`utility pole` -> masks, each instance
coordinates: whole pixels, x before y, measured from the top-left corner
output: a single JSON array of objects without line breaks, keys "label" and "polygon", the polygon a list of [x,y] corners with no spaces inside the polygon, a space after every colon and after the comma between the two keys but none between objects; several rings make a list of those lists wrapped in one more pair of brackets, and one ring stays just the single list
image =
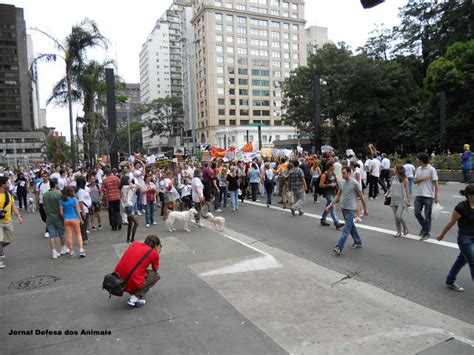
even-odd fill
[{"label": "utility pole", "polygon": [[128,134],[128,148],[129,158],[131,155],[131,143],[130,126],[130,107],[127,103],[126,109],[127,107],[127,116]]},{"label": "utility pole", "polygon": [[106,87],[107,109],[107,113],[109,133],[109,138],[111,139],[110,146],[110,162],[112,168],[118,168],[119,164],[118,158],[117,143],[116,107],[115,96],[115,84],[114,69],[110,68],[106,68]]},{"label": "utility pole", "polygon": [[259,152],[260,151],[262,147],[262,143],[261,128],[261,124],[259,124],[258,127],[258,134],[259,146],[258,144],[259,148]]}]

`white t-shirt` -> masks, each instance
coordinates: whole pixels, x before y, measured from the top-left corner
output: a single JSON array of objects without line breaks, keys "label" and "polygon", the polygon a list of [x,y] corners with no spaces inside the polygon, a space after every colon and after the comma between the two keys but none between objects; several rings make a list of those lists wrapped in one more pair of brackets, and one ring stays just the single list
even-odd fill
[{"label": "white t-shirt", "polygon": [[63,190],[66,185],[66,179],[61,177],[58,180],[58,188],[61,192]]},{"label": "white t-shirt", "polygon": [[193,202],[200,202],[200,197],[204,196],[203,195],[203,190],[204,186],[201,181],[200,178],[196,177],[195,176],[192,180],[192,198]]},{"label": "white t-shirt", "polygon": [[361,161],[363,160],[357,160],[357,165],[358,163],[361,174],[361,178],[363,179],[366,179],[367,176],[365,167],[363,162]]},{"label": "white t-shirt", "polygon": [[273,180],[274,176],[273,170],[272,169],[268,169],[264,171],[265,176],[266,174],[267,179],[272,180]]},{"label": "white t-shirt", "polygon": [[390,169],[390,160],[387,158],[383,158],[381,162],[382,169],[386,170],[389,169]]},{"label": "white t-shirt", "polygon": [[190,185],[186,185],[182,188],[181,193],[181,197],[190,196],[192,192],[192,186]]},{"label": "white t-shirt", "polygon": [[77,200],[84,203],[84,209],[87,214],[89,212],[89,208],[92,204],[92,201],[89,192],[88,193],[89,188],[87,187],[83,188],[85,189],[79,189],[76,194]]},{"label": "white t-shirt", "polygon": [[147,156],[146,160],[147,164],[154,164],[156,163],[156,159],[155,155],[151,154],[153,155]]},{"label": "white t-shirt", "polygon": [[381,163],[377,158],[375,158],[371,160],[370,166],[371,170],[370,174],[373,176],[378,177],[380,177],[380,173]]},{"label": "white t-shirt", "polygon": [[52,178],[59,180],[60,178],[60,174],[59,172],[55,172],[50,175],[50,179],[54,179]]},{"label": "white t-shirt", "polygon": [[42,204],[43,202],[43,196],[46,192],[50,190],[50,186],[49,181],[47,182],[41,181],[38,185],[37,191],[39,192],[39,203]]},{"label": "white t-shirt", "polygon": [[421,166],[416,169],[415,178],[416,179],[427,176],[428,178],[427,180],[423,181],[416,185],[415,192],[415,196],[420,196],[434,198],[435,194],[435,191],[433,183],[438,180],[437,170],[429,164],[426,168],[422,168]]},{"label": "white t-shirt", "polygon": [[404,165],[403,166],[405,170],[405,174],[407,178],[413,178],[416,170],[413,164],[410,164],[408,163]]},{"label": "white t-shirt", "polygon": [[362,174],[360,168],[358,168],[356,167],[354,171],[352,171],[351,175],[353,179],[357,182],[360,190],[362,191]]},{"label": "white t-shirt", "polygon": [[99,184],[102,184],[104,173],[102,169],[98,169],[96,172],[96,174],[97,180]]}]

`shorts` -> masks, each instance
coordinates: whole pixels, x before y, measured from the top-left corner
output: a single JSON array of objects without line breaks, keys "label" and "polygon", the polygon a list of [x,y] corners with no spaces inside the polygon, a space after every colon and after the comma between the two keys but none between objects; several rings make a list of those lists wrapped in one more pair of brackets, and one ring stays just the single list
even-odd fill
[{"label": "shorts", "polygon": [[65,230],[63,221],[56,221],[58,222],[48,223],[46,225],[46,229],[49,234],[49,237],[52,238],[60,237],[64,237],[65,233]]},{"label": "shorts", "polygon": [[132,215],[133,211],[133,206],[125,206],[124,211],[127,216],[128,216]]},{"label": "shorts", "polygon": [[13,224],[10,222],[0,222],[0,242],[5,243],[11,243],[14,241]]},{"label": "shorts", "polygon": [[91,206],[89,208],[89,214],[92,215],[100,211],[100,203],[98,202],[92,202]]}]

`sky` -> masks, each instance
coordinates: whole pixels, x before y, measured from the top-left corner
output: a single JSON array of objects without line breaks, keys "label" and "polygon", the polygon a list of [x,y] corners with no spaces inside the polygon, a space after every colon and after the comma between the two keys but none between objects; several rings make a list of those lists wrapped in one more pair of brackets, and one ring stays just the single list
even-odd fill
[{"label": "sky", "polygon": [[[72,26],[81,22],[85,17],[95,21],[103,35],[109,40],[110,44],[106,50],[100,49],[89,51],[88,59],[103,60],[107,58],[115,60],[118,66],[118,73],[126,82],[139,83],[139,54],[141,47],[153,28],[156,21],[173,1],[169,0],[94,0],[69,1],[65,0],[0,0],[1,2],[23,8],[27,28],[38,28],[53,36],[61,42],[70,31]],[[399,23],[398,9],[406,4],[408,0],[389,0],[371,9],[364,10],[359,0],[305,0],[305,13],[306,27],[313,25],[327,27],[330,40],[336,43],[344,41],[354,49],[363,45],[377,24],[384,24],[390,28]],[[55,83],[64,76],[65,67],[62,61],[39,63],[39,80],[40,104],[43,109]],[[66,108],[56,107],[50,104],[47,108],[47,124],[69,138],[68,112]],[[55,48],[52,41],[34,30],[27,30],[32,35],[35,54],[55,52]],[[83,114],[79,107],[74,107],[74,116]]]}]

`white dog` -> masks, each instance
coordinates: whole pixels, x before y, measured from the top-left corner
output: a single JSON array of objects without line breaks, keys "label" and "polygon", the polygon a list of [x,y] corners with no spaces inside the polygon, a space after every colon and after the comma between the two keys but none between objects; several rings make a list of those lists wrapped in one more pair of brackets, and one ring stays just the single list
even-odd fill
[{"label": "white dog", "polygon": [[216,231],[224,231],[225,227],[225,218],[220,216],[216,217],[211,213],[208,213],[207,215],[207,219],[212,223],[214,224]]},{"label": "white dog", "polygon": [[28,203],[27,210],[30,212],[34,213],[35,211],[35,203],[33,198],[31,197],[28,198]]},{"label": "white dog", "polygon": [[175,231],[174,224],[177,220],[183,222],[184,226],[184,230],[188,231],[189,233],[190,229],[188,227],[188,223],[193,220],[194,220],[195,216],[197,213],[196,209],[192,208],[190,210],[181,212],[175,211],[169,213],[168,217],[166,220],[166,224],[170,232]]}]

